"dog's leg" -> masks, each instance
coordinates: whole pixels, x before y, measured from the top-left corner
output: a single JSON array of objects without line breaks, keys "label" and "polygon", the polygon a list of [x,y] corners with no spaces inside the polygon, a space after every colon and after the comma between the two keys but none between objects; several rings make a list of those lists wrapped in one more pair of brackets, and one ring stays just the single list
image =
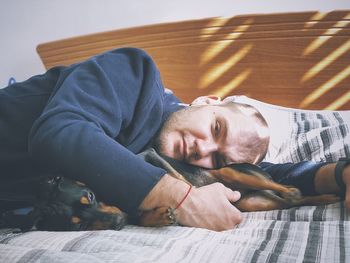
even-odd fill
[{"label": "dog's leg", "polygon": [[290,202],[286,201],[286,200],[267,191],[258,191],[243,196],[241,199],[234,203],[235,207],[239,209],[240,211],[244,212],[267,211],[269,210],[284,209],[294,206],[295,205]]},{"label": "dog's leg", "polygon": [[281,194],[282,197],[292,202],[299,200],[301,196],[300,191],[296,188],[283,185],[277,183],[271,180],[267,177],[255,171],[250,171],[247,173],[233,169],[229,167],[225,167],[220,169],[210,171],[210,173],[220,181],[224,182],[226,186],[227,186],[234,190],[246,189],[261,190],[272,190]]}]

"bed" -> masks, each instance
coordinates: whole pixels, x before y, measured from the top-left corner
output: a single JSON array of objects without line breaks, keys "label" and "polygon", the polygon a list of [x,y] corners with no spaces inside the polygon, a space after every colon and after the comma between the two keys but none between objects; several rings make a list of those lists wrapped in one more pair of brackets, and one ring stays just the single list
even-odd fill
[{"label": "bed", "polygon": [[[37,50],[46,68],[75,63],[98,53],[119,47],[131,46],[145,49],[158,64],[164,84],[186,103],[191,102],[196,96],[213,94],[223,97],[236,94],[246,95],[255,99],[278,105],[314,110],[321,109],[350,110],[350,9],[326,13],[312,12],[277,14],[249,15],[222,18],[213,18],[155,25],[111,31],[40,44]],[[103,231],[57,232],[34,231],[23,233],[7,229],[0,229],[0,262],[193,262],[350,262],[350,212],[345,209],[343,201],[331,205],[309,206],[264,212],[243,213],[244,220],[232,230],[220,232],[177,226],[150,228],[128,225],[120,231],[107,230]]]}]

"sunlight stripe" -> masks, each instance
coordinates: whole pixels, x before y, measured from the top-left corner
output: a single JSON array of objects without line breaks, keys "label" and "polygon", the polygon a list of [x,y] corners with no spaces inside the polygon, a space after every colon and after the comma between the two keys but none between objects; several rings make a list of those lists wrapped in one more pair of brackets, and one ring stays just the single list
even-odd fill
[{"label": "sunlight stripe", "polygon": [[238,26],[230,33],[224,36],[224,39],[219,42],[213,43],[208,46],[205,51],[201,54],[200,61],[200,65],[203,65],[207,63],[214,58],[221,52],[230,45],[246,31],[247,31],[249,27],[250,27],[254,20],[252,19],[247,19],[243,24]]},{"label": "sunlight stripe", "polygon": [[323,13],[317,12],[317,13],[313,15],[310,19],[310,21],[306,22],[304,26],[306,28],[310,28],[317,24],[321,20],[327,15],[327,13]]},{"label": "sunlight stripe", "polygon": [[323,59],[318,63],[306,72],[303,76],[301,80],[302,83],[308,80],[317,74],[330,64],[341,56],[350,49],[350,39],[344,43],[339,47],[335,50],[329,55]]},{"label": "sunlight stripe", "polygon": [[205,74],[202,75],[206,77],[201,78],[199,82],[199,88],[201,89],[206,88],[215,81],[228,71],[246,56],[252,48],[254,44],[248,44],[235,53],[228,59],[215,67]]},{"label": "sunlight stripe", "polygon": [[307,106],[316,100],[340,82],[350,75],[350,64],[349,66],[325,83],[318,88],[307,96],[300,104],[299,106],[303,108]]},{"label": "sunlight stripe", "polygon": [[338,109],[345,104],[350,101],[350,91],[348,91],[348,92],[344,94],[344,95],[340,97],[332,103],[323,109],[330,110],[336,110]]},{"label": "sunlight stripe", "polygon": [[214,94],[220,97],[225,97],[232,94],[232,91],[238,87],[244,80],[246,80],[251,73],[252,71],[251,69],[247,69],[245,70],[239,74],[228,83],[222,87],[214,91]]},{"label": "sunlight stripe", "polygon": [[344,29],[350,22],[349,20],[347,21],[341,20],[343,21],[339,21],[332,26],[332,28],[327,29],[324,33],[308,45],[309,46],[305,48],[303,52],[303,55],[308,55],[316,50],[320,47],[340,31]]}]

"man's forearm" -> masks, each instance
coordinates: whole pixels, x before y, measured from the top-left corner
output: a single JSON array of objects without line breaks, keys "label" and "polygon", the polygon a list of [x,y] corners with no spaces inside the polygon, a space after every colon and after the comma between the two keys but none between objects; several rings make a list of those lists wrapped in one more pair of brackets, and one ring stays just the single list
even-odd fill
[{"label": "man's forearm", "polygon": [[315,186],[315,191],[320,194],[341,194],[341,195],[345,194],[345,206],[350,210],[350,165],[345,166],[342,175],[342,179],[346,187],[345,193],[343,193],[336,181],[335,176],[335,170],[336,164],[332,163],[324,166],[319,169],[316,173],[314,182]]},{"label": "man's forearm", "polygon": [[[320,194],[336,193],[340,193],[340,189],[335,179],[335,171],[336,163],[331,163],[322,167],[316,172],[315,177],[314,183],[315,187],[315,191]],[[342,178],[345,184],[350,184],[350,165],[347,165],[344,169]]]},{"label": "man's forearm", "polygon": [[232,203],[236,202],[240,197],[240,193],[236,191],[233,191],[220,183],[216,183],[197,188],[193,187],[190,193],[189,191],[188,193],[189,187],[187,183],[172,177],[166,174],[162,178],[146,197],[140,205],[140,210],[148,210],[164,206],[175,208],[183,199],[184,201],[181,205],[175,212],[177,222],[182,225],[195,227],[206,228],[212,230],[219,231],[231,229],[242,220],[242,216],[239,210],[236,209]]},{"label": "man's forearm", "polygon": [[140,210],[148,210],[163,206],[170,207],[176,207],[186,193],[189,187],[187,183],[183,181],[177,179],[167,174],[165,174],[160,180],[146,197],[143,201],[140,206]]}]

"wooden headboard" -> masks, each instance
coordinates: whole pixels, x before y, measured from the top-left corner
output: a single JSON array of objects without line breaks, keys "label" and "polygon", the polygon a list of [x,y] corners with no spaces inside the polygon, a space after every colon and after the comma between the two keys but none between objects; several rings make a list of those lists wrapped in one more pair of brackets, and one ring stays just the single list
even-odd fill
[{"label": "wooden headboard", "polygon": [[46,68],[61,65],[68,65],[85,59],[98,53],[119,47],[131,46],[144,49],[154,58],[160,70],[164,84],[185,102],[189,102],[199,95],[216,94],[223,97],[234,94],[244,94],[259,100],[290,107],[299,107],[307,109],[350,109],[350,9],[325,13],[313,12],[235,16],[227,18],[212,18],[145,26],[93,34],[41,44],[36,48]]}]

